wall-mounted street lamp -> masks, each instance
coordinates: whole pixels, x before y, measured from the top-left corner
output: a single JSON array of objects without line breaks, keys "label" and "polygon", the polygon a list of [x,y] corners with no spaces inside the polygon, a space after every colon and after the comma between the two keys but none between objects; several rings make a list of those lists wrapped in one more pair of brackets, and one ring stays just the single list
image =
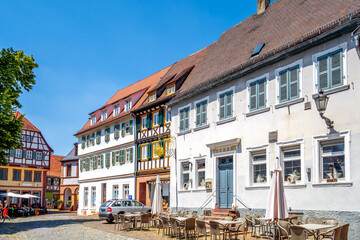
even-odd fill
[{"label": "wall-mounted street lamp", "polygon": [[321,89],[319,93],[315,98],[314,96],[314,98],[317,109],[318,110],[320,115],[322,119],[324,119],[326,124],[330,130],[331,132],[333,129],[333,121],[332,121],[328,118],[324,116],[324,113],[327,107],[328,102],[329,98],[328,96],[324,95],[323,91]]}]

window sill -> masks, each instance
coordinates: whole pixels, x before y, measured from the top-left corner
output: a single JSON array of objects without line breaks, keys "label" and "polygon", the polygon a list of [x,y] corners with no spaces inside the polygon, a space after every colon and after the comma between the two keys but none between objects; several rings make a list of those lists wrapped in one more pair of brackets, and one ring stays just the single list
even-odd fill
[{"label": "window sill", "polygon": [[297,184],[284,184],[284,188],[296,188],[294,189],[299,188],[306,188],[307,185],[305,184],[299,183]]},{"label": "window sill", "polygon": [[270,107],[266,107],[258,110],[251,111],[253,112],[246,113],[246,117],[254,116],[255,115],[270,111]]},{"label": "window sill", "polygon": [[207,188],[201,187],[203,188],[198,187],[200,188],[194,189],[193,188],[192,192],[199,192],[204,191],[205,193],[206,189]]},{"label": "window sill", "polygon": [[204,129],[209,128],[210,125],[209,124],[205,124],[207,125],[200,126],[193,129],[194,131],[198,131]]},{"label": "window sill", "polygon": [[184,189],[182,190],[178,190],[179,193],[186,192],[191,192],[191,189],[186,190]]},{"label": "window sill", "polygon": [[268,189],[271,187],[268,185],[252,185],[254,186],[249,186],[245,187],[245,190],[251,190],[264,189]]},{"label": "window sill", "polygon": [[190,133],[191,133],[191,129],[187,130],[177,133],[178,136],[184,135]]},{"label": "window sill", "polygon": [[353,184],[353,182],[345,181],[343,182],[331,182],[327,183],[329,182],[319,183],[312,183],[312,186],[315,187],[351,187]]},{"label": "window sill", "polygon": [[226,119],[220,120],[216,122],[216,125],[221,125],[226,123],[231,122],[236,120],[236,116],[232,117]]},{"label": "window sill", "polygon": [[275,109],[277,109],[285,107],[299,103],[300,103],[304,101],[304,98],[298,98],[296,99],[280,103],[275,105]]},{"label": "window sill", "polygon": [[[324,91],[324,95],[329,95],[339,92],[344,91],[350,89],[350,84],[346,85],[345,85],[337,87],[330,89]],[[317,93],[312,95],[313,99],[317,97],[319,94]]]}]

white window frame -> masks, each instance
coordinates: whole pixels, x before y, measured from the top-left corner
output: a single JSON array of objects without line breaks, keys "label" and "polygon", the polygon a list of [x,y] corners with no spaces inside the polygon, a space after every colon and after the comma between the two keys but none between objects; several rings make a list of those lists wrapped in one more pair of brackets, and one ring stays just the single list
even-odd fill
[{"label": "white window frame", "polygon": [[[269,146],[266,144],[267,145],[262,145],[260,146],[247,148],[246,155],[247,155],[248,163],[248,175],[249,173],[247,180],[248,181],[247,184],[249,186],[265,186],[269,185],[271,177],[270,174],[270,164],[269,160],[270,156],[269,150]],[[252,165],[253,160],[252,159],[253,153],[260,152],[262,151],[265,151],[266,155],[266,168],[267,182],[261,183],[254,183],[253,180],[254,176],[253,175],[253,163]]]},{"label": "white window frame", "polygon": [[164,111],[166,112],[165,115],[166,113],[165,118],[165,122],[167,123],[171,122],[171,108],[168,108]]},{"label": "white window frame", "polygon": [[84,187],[84,207],[85,207],[87,208],[89,204],[89,189],[88,187]]},{"label": "white window frame", "polygon": [[[247,113],[253,112],[256,111],[269,107],[269,100],[268,102],[269,94],[269,81],[270,75],[271,74],[267,73],[260,76],[247,81],[246,83],[247,91],[246,90],[247,94],[246,100],[247,106]],[[265,93],[265,107],[264,107],[260,109],[252,110],[251,112],[250,107],[250,84],[256,81],[263,80],[261,79],[265,79],[266,88]]]},{"label": "white window frame", "polygon": [[[191,118],[192,109],[191,107],[191,103],[188,104],[180,108],[178,108],[178,116],[179,120],[178,122],[179,126],[178,129],[179,133],[187,131],[191,129],[192,128],[191,124],[192,126],[191,121],[192,123]],[[189,125],[187,129],[184,129],[182,132],[180,129],[180,111],[186,108],[189,108],[189,120],[188,125]]]},{"label": "white window frame", "polygon": [[152,123],[153,123],[153,127],[159,126],[159,112],[157,112],[153,114],[153,118]]},{"label": "white window frame", "polygon": [[335,88],[325,90],[325,92],[327,91],[331,91],[332,89],[344,86],[348,84],[348,78],[347,65],[348,67],[347,60],[347,55],[348,49],[347,42],[342,42],[344,43],[339,44],[336,46],[320,52],[316,53],[317,54],[312,55],[313,67],[313,80],[314,78],[313,87],[313,94],[314,94],[318,93],[318,80],[319,82],[318,75],[318,58],[329,53],[334,52],[340,49],[343,49],[343,76],[343,82],[342,86],[334,87]]},{"label": "white window frame", "polygon": [[119,185],[113,185],[113,197],[114,199],[118,199],[119,197]]},{"label": "white window frame", "polygon": [[94,186],[92,187],[91,188],[91,206],[92,208],[96,207],[96,187]]},{"label": "white window frame", "polygon": [[[303,96],[302,90],[303,86],[302,84],[303,82],[303,59],[300,59],[296,61],[282,67],[275,69],[276,85],[276,104],[279,104],[280,102],[280,72],[284,72],[283,71],[296,66],[299,66],[299,94],[297,99],[302,98]],[[293,100],[290,100],[282,102],[281,103],[287,102],[295,100],[296,99],[291,99]]]},{"label": "white window frame", "polygon": [[115,163],[118,164],[119,164],[120,151],[115,151]]},{"label": "white window frame", "polygon": [[126,121],[128,122],[125,122],[125,133],[126,137],[128,135],[130,135],[130,121]]},{"label": "white window frame", "polygon": [[[233,92],[232,97],[232,116],[229,118],[236,116],[235,107],[235,86],[233,86],[231,87],[221,91],[217,92],[217,120],[219,121],[227,119],[228,118],[220,119],[220,95],[227,92],[231,91]],[[208,104],[209,106],[209,102],[208,100]]]},{"label": "white window frame", "polygon": [[156,100],[156,92],[151,94],[150,93],[148,102],[152,102]]},{"label": "white window frame", "polygon": [[130,161],[130,148],[126,148],[125,151],[125,163],[129,163]]},{"label": "white window frame", "polygon": [[[209,122],[209,97],[209,96],[196,101],[194,101],[194,116],[195,114],[194,121],[194,126],[196,127],[200,127],[208,124]],[[196,117],[197,113],[196,110],[196,106],[199,102],[200,103],[204,101],[206,101],[207,106],[206,109],[206,123],[202,125],[197,126],[196,123]]]},{"label": "white window frame", "polygon": [[337,180],[341,183],[342,182],[351,182],[351,168],[350,147],[351,135],[350,130],[345,130],[347,131],[342,131],[335,135],[324,135],[314,136],[313,139],[313,160],[314,158],[313,165],[313,177],[312,182],[315,183],[322,183],[326,184],[326,180],[322,179],[322,171],[320,151],[321,151],[321,142],[334,140],[343,138],[344,140],[344,149],[345,175],[345,179],[341,179]]},{"label": "white window frame", "polygon": [[130,189],[129,184],[123,184],[123,199],[129,199],[130,193]]},{"label": "white window frame", "polygon": [[[205,176],[204,174],[205,179],[204,177],[205,181],[206,179],[206,160],[204,159],[200,159],[196,160],[196,188],[197,188],[201,189],[206,187],[206,183],[205,186],[199,186],[199,174],[200,172],[204,172]],[[205,168],[203,169],[199,169],[199,164],[202,164],[203,163],[205,164]]]},{"label": "white window frame", "polygon": [[125,103],[124,108],[124,112],[126,112],[130,110],[132,106],[132,102],[130,98],[129,100],[126,100]]},{"label": "white window frame", "polygon": [[42,152],[36,152],[36,160],[42,160]]},{"label": "white window frame", "polygon": [[[186,190],[184,184],[185,186],[184,179],[184,174],[188,174],[189,176],[188,189],[188,190],[191,189],[191,171],[192,169],[191,165],[192,165],[190,161],[183,161],[181,163],[180,161],[181,173],[180,177],[181,179],[180,183],[181,183],[180,189],[185,190]],[[186,165],[186,163],[189,167],[189,170],[188,171],[184,171],[184,165]]]},{"label": "white window frame", "polygon": [[105,121],[107,118],[107,110],[103,111],[101,113],[101,121]]},{"label": "white window frame", "polygon": [[96,122],[96,116],[91,116],[91,125],[94,125]]},{"label": "white window frame", "polygon": [[[16,152],[15,157],[18,158],[22,158],[22,150],[20,149],[16,149]],[[41,160],[41,159],[40,158],[40,160]]]},{"label": "white window frame", "polygon": [[115,107],[114,105],[114,117],[118,115],[119,115],[120,111],[120,105],[116,105]]},{"label": "white window frame", "polygon": [[142,131],[143,130],[147,129],[147,116],[141,118],[141,125],[142,123],[141,127]]},{"label": "white window frame", "polygon": [[167,88],[166,86],[166,96],[168,96],[175,93],[176,89],[174,88],[176,88],[175,83],[171,85],[170,84]]},{"label": "white window frame", "polygon": [[143,145],[141,145],[141,159],[143,160],[147,160],[148,159],[147,156],[147,144]]},{"label": "white window frame", "polygon": [[28,150],[27,152],[26,150],[26,159],[32,159],[33,153],[33,152]]}]

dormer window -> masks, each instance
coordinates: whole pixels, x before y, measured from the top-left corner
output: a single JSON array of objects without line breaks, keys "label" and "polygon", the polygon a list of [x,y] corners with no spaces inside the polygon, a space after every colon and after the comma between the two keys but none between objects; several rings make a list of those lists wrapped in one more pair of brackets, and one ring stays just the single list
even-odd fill
[{"label": "dormer window", "polygon": [[117,104],[114,108],[114,117],[118,115],[119,115],[120,111],[120,106],[118,105]]},{"label": "dormer window", "polygon": [[167,96],[175,93],[175,84],[173,84],[169,86],[166,88],[166,94]]},{"label": "dormer window", "polygon": [[130,110],[132,106],[131,103],[132,105],[131,100],[130,98],[129,100],[125,101],[124,111],[126,112]]},{"label": "dormer window", "polygon": [[156,100],[156,93],[153,93],[149,95],[148,102],[152,102]]},{"label": "dormer window", "polygon": [[107,111],[103,111],[101,115],[101,121],[105,121],[107,118]]},{"label": "dormer window", "polygon": [[91,119],[91,125],[94,125],[96,122],[96,116],[92,116]]}]

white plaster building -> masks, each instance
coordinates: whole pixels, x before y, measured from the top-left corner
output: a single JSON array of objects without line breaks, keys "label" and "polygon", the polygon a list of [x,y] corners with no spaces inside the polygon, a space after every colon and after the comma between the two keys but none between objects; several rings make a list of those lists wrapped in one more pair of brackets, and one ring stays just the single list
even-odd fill
[{"label": "white plaster building", "polygon": [[110,199],[135,199],[135,146],[135,121],[132,116],[131,111],[137,108],[147,97],[147,90],[157,84],[160,79],[166,72],[168,68],[162,70],[146,78],[120,90],[101,108],[91,113],[89,119],[83,128],[74,135],[79,139],[78,155],[79,159],[79,193],[78,214],[90,214],[98,212],[100,205],[104,202]]},{"label": "white plaster building", "polygon": [[[359,164],[360,142],[360,111],[356,103],[360,101],[360,91],[358,87],[360,76],[360,65],[357,32],[359,21],[360,3],[355,1],[276,1],[276,2],[227,31],[220,37],[202,63],[187,81],[189,85],[168,104],[172,111],[171,133],[176,137],[176,159],[171,160],[171,197],[171,209],[197,210],[221,208],[229,209],[236,204],[244,214],[246,209],[239,201],[261,213],[266,207],[270,181],[275,159],[280,158],[283,170],[288,207],[305,216],[312,215],[335,216],[343,223],[360,218],[360,186]],[[329,98],[329,104],[324,115],[334,121],[334,130],[330,134],[324,121],[319,115],[314,100],[321,89]],[[356,221],[351,223],[350,228],[353,233],[359,226]]]}]

